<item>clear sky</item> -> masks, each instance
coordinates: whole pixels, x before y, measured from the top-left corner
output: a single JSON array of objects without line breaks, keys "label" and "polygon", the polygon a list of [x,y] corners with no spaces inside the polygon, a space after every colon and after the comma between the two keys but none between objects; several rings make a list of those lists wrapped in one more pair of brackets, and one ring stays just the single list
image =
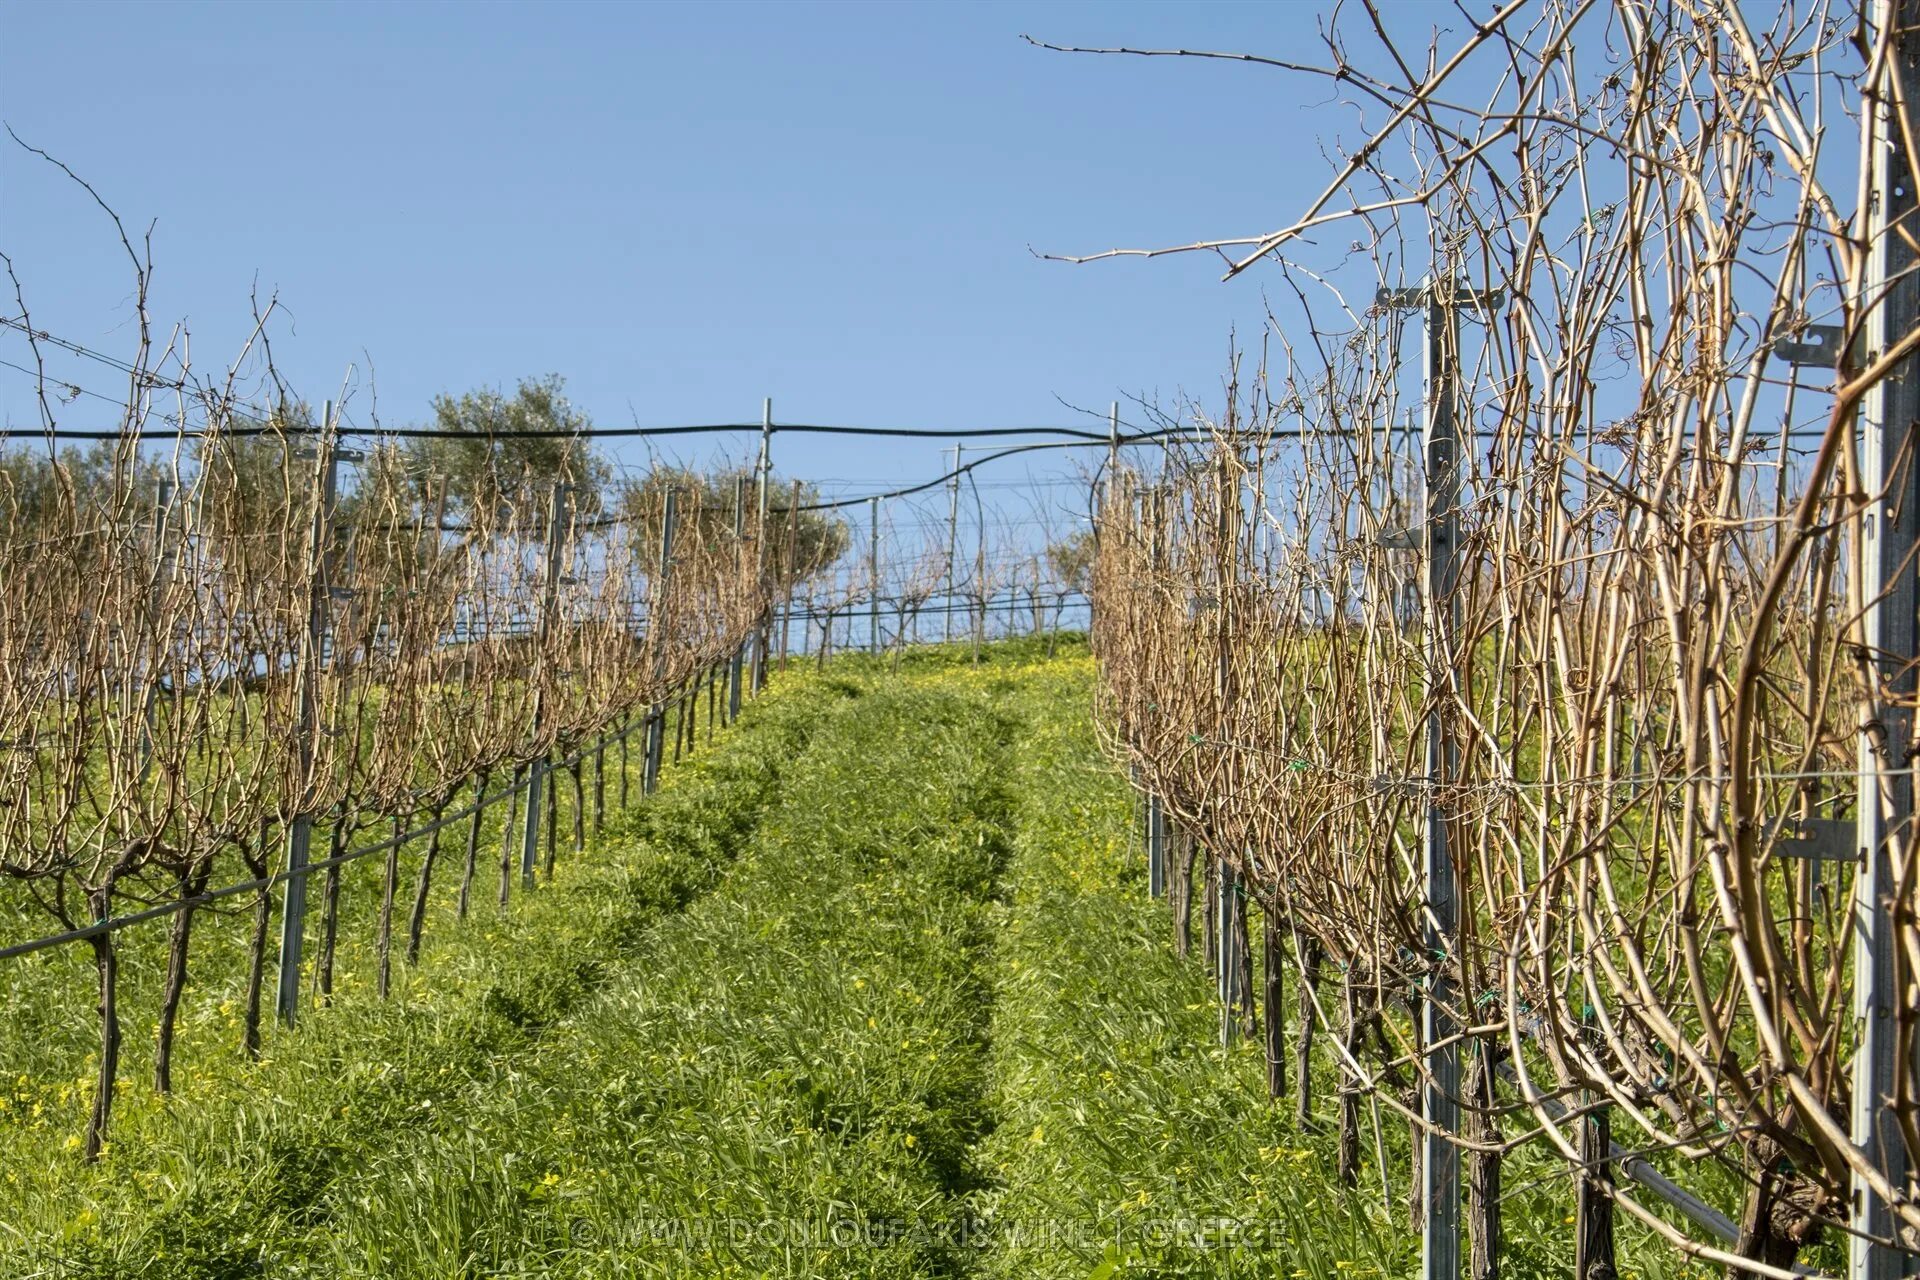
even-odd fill
[{"label": "clear sky", "polygon": [[[433,395],[554,372],[601,425],[757,419],[765,395],[784,420],[941,427],[1082,421],[1060,402],[1101,409],[1112,399],[1218,396],[1231,329],[1256,342],[1264,307],[1258,273],[1223,285],[1216,261],[1198,256],[1067,266],[1032,255],[1264,232],[1296,213],[1329,176],[1324,146],[1352,116],[1321,83],[1243,64],[1058,55],[1020,41],[1196,47],[1314,57],[1320,4],[391,4],[52,5],[0,0],[0,119],[89,178],[131,225],[154,223],[155,319],[188,321],[201,372],[229,358],[244,332],[254,282],[288,308],[274,354],[300,395],[317,403],[357,369],[349,416],[398,426],[424,420]],[[0,138],[0,248],[14,258],[38,325],[95,347],[126,351],[128,278],[106,221],[44,162]],[[785,439],[781,470],[862,487],[935,473],[938,444]],[[0,408],[13,431],[37,426],[26,377],[0,366]],[[112,425],[112,406],[83,398],[62,410],[62,426]],[[1403,1],[1400,16],[1421,35],[1453,12]],[[111,372],[80,363],[70,376],[117,395]],[[18,337],[0,336],[0,359],[25,362]]]}]

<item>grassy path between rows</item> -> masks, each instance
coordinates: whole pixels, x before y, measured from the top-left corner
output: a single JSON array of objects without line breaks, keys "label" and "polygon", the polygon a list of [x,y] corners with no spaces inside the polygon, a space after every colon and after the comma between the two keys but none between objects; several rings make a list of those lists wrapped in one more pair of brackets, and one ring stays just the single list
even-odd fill
[{"label": "grassy path between rows", "polygon": [[216,1073],[167,1106],[136,1113],[97,1169],[44,1150],[0,1176],[0,1274],[151,1277],[941,1277],[1282,1276],[1331,1280],[1405,1273],[1412,1242],[1378,1200],[1335,1188],[1329,1140],[1302,1137],[1265,1097],[1257,1048],[1217,1049],[1205,974],[1170,955],[1164,911],[1147,900],[1128,838],[1128,791],[1094,741],[1091,663],[1015,648],[980,668],[938,652],[785,677],[731,734],[513,914],[438,956],[396,1002],[348,1001],[275,1044],[271,1062]]},{"label": "grassy path between rows", "polygon": [[470,1113],[460,1130],[438,1130],[373,1168],[357,1187],[364,1210],[329,1237],[332,1271],[392,1275],[949,1275],[965,1269],[954,1230],[979,1179],[970,1155],[983,1130],[989,990],[982,980],[996,878],[1008,843],[1009,806],[1003,790],[1006,725],[984,699],[928,688],[871,692],[844,709],[787,771],[780,801],[722,888],[658,929],[624,974]]},{"label": "grassy path between rows", "polygon": [[1019,835],[1006,878],[1012,908],[998,942],[994,1072],[999,1125],[982,1156],[997,1188],[982,1201],[993,1243],[985,1260],[992,1275],[1007,1277],[1173,1276],[1357,1278],[1411,1274],[1417,1251],[1403,1221],[1390,1220],[1378,1197],[1344,1191],[1331,1175],[1337,1157],[1330,1136],[1302,1135],[1291,1123],[1291,1106],[1267,1099],[1262,1049],[1248,1040],[1228,1052],[1217,1044],[1218,1012],[1199,962],[1174,957],[1168,913],[1147,896],[1141,851],[1131,843],[1131,797],[1123,778],[1098,748],[1090,716],[1092,667],[1076,662],[1038,671],[1025,684],[1021,699],[1029,714],[1014,777]]}]

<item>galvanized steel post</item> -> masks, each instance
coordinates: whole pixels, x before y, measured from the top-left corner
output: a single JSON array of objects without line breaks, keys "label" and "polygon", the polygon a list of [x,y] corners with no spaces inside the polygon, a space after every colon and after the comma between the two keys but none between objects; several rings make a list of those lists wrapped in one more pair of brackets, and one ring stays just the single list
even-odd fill
[{"label": "galvanized steel post", "polygon": [[1166,891],[1166,822],[1161,800],[1157,793],[1148,792],[1146,797],[1147,809],[1146,834],[1150,896],[1155,899],[1164,898]]},{"label": "galvanized steel post", "polygon": [[333,433],[332,402],[324,404],[315,447],[315,492],[307,552],[310,580],[307,628],[299,658],[296,756],[300,793],[295,799],[295,811],[288,826],[286,857],[287,876],[277,970],[276,1012],[281,1023],[292,1026],[297,1015],[304,934],[312,826],[310,793],[316,756],[318,684],[325,657],[328,606],[332,591],[329,572],[332,509],[336,499],[339,452]]},{"label": "galvanized steel post", "polygon": [[869,499],[870,511],[870,531],[868,565],[870,600],[870,653],[877,656],[881,650],[880,619],[879,531],[878,519],[879,509],[879,497],[875,496]]},{"label": "galvanized steel post", "polygon": [[1457,1280],[1461,1266],[1459,1154],[1461,1061],[1454,1007],[1458,998],[1454,969],[1461,963],[1456,879],[1451,849],[1447,789],[1457,773],[1457,752],[1440,708],[1452,682],[1458,607],[1455,597],[1459,574],[1459,308],[1497,305],[1505,295],[1499,290],[1477,293],[1446,279],[1430,277],[1420,289],[1380,289],[1377,305],[1424,310],[1423,370],[1425,411],[1424,468],[1425,655],[1428,709],[1425,715],[1425,783],[1427,798],[1422,844],[1423,938],[1427,976],[1420,1008],[1420,1039],[1424,1056],[1421,1108],[1422,1277],[1426,1280]]},{"label": "galvanized steel post", "polygon": [[767,651],[772,622],[767,530],[770,502],[772,417],[770,396],[763,403],[763,418],[760,449],[757,467],[757,522],[755,531],[758,590],[762,593],[763,612],[753,645],[751,689],[756,696],[764,687],[767,676]]},{"label": "galvanized steel post", "polygon": [[[537,630],[539,648],[535,660],[541,666],[542,684],[536,686],[533,725],[536,741],[544,730],[546,650],[557,610],[563,531],[563,509],[568,487],[564,483],[556,482],[551,489],[543,598]],[[548,751],[544,749],[528,763],[520,865],[522,886],[531,889],[535,883],[543,795],[549,771]]]},{"label": "galvanized steel post", "polygon": [[[1867,393],[1861,485],[1871,501],[1860,529],[1865,559],[1865,649],[1876,678],[1862,715],[1859,755],[1858,843],[1864,857],[1852,901],[1855,1047],[1849,1136],[1897,1192],[1909,1189],[1908,1153],[1893,1105],[1902,1075],[1915,1069],[1901,1060],[1893,1007],[1900,994],[1895,970],[1894,889],[1914,852],[1915,656],[1920,649],[1913,556],[1920,541],[1920,470],[1913,455],[1920,444],[1920,358],[1909,356]],[[1920,92],[1920,0],[1878,0],[1873,12],[1880,30],[1894,33],[1887,79],[1868,100],[1867,151],[1873,206],[1867,308],[1869,355],[1887,350],[1920,320],[1920,286],[1908,229],[1917,206],[1912,161],[1903,144],[1912,135],[1896,114]],[[1874,1243],[1896,1235],[1889,1208],[1864,1177],[1854,1176],[1848,1273],[1852,1280],[1885,1280],[1915,1274],[1915,1255]]]},{"label": "galvanized steel post", "polygon": [[[652,588],[648,625],[655,655],[654,674],[656,682],[664,678],[667,663],[666,636],[662,625],[666,618],[667,587],[671,564],[677,514],[677,492],[670,487],[665,494],[658,565]],[[665,726],[669,701],[664,698],[654,705],[648,726],[643,773],[643,794],[651,794],[657,787],[663,759]]]},{"label": "galvanized steel post", "polygon": [[954,461],[950,487],[949,534],[947,552],[947,587],[943,631],[943,642],[951,642],[953,615],[958,596],[957,587],[957,530],[960,474],[962,446],[957,443],[954,447]]},{"label": "galvanized steel post", "polygon": [[1422,1247],[1425,1280],[1455,1280],[1460,1271],[1459,1224],[1459,1151],[1452,1138],[1460,1129],[1460,1052],[1452,1006],[1457,997],[1450,967],[1457,962],[1457,892],[1443,789],[1455,774],[1455,751],[1444,719],[1435,706],[1436,685],[1450,682],[1452,640],[1457,621],[1459,456],[1457,414],[1458,318],[1450,287],[1430,279],[1425,297],[1424,374],[1426,394],[1425,472],[1428,710],[1426,716],[1425,769],[1428,789],[1422,858],[1425,905],[1424,940],[1429,977],[1421,1010],[1421,1042],[1428,1058],[1422,1097],[1422,1195],[1425,1206]]},{"label": "galvanized steel post", "polygon": [[[743,642],[736,646],[728,665],[726,709],[729,724],[739,716],[742,700],[743,671],[747,647]],[[740,549],[744,547],[747,480],[745,476],[736,477],[733,528],[736,545],[736,554],[740,556],[740,568],[743,575],[745,571],[744,554]]]}]

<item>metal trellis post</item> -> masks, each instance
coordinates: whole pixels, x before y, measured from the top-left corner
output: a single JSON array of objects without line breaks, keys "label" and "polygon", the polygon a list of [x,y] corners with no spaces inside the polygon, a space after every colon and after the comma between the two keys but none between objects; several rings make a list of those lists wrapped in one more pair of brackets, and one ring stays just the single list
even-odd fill
[{"label": "metal trellis post", "polygon": [[[1103,540],[1118,529],[1109,529],[1108,521],[1118,525],[1115,501],[1118,474],[1119,442],[1118,402],[1110,402],[1109,425],[1109,450],[1106,465],[1104,493],[1097,534]],[[1103,620],[1089,612],[1089,633],[1103,629]]]},{"label": "metal trellis post", "polygon": [[[155,569],[148,596],[154,615],[158,617],[163,596],[173,576],[174,564],[168,530],[174,506],[175,484],[171,476],[162,476],[158,482],[153,530]],[[154,719],[160,683],[157,672],[148,680],[143,711],[143,730],[140,778],[143,784],[150,775],[154,746],[153,735]]]},{"label": "metal trellis post", "polygon": [[[759,590],[765,595],[770,587],[767,530],[770,500],[772,415],[770,397],[763,401],[763,419],[760,450],[757,466],[757,520],[755,532]],[[751,688],[756,697],[766,683],[768,640],[772,624],[771,600],[762,599],[763,613],[753,646]]]},{"label": "metal trellis post", "polygon": [[1157,899],[1164,897],[1166,892],[1165,874],[1166,862],[1166,822],[1161,800],[1157,793],[1147,792],[1146,838],[1148,855],[1149,889],[1151,897]]},{"label": "metal trellis post", "polygon": [[1425,652],[1428,680],[1425,743],[1426,806],[1422,845],[1423,944],[1429,976],[1420,1009],[1420,1043],[1426,1048],[1421,1100],[1422,1277],[1426,1280],[1457,1280],[1461,1270],[1459,1150],[1452,1138],[1460,1132],[1461,1058],[1453,1007],[1458,999],[1452,967],[1459,963],[1457,887],[1449,834],[1445,789],[1457,773],[1457,752],[1437,705],[1442,683],[1450,683],[1458,608],[1455,596],[1459,573],[1458,310],[1465,305],[1498,305],[1505,295],[1499,289],[1482,293],[1430,277],[1420,289],[1380,289],[1377,305],[1424,310],[1423,374],[1425,409],[1424,470]]},{"label": "metal trellis post", "polygon": [[[798,561],[799,520],[803,490],[802,482],[796,479],[792,483],[787,513],[786,530],[781,549],[779,564],[776,574],[782,593],[781,619],[779,626],[779,655],[782,671],[787,669],[791,632],[795,611],[792,589]],[[802,650],[804,655],[806,640],[806,624],[803,623]]]},{"label": "metal trellis post", "polygon": [[[1596,1102],[1590,1093],[1579,1131],[1579,1165],[1576,1176],[1576,1243],[1574,1280],[1610,1280],[1616,1270],[1614,1231],[1613,1170],[1610,1107]],[[1583,1016],[1582,1037],[1592,1043],[1598,1042],[1591,1008]]]},{"label": "metal trellis post", "polygon": [[[566,484],[555,482],[551,491],[543,599],[538,626],[539,651],[535,660],[545,666],[545,652],[558,606],[563,510],[567,489]],[[528,763],[526,786],[526,801],[520,865],[522,885],[530,890],[534,886],[538,853],[543,793],[550,768],[548,754],[544,751]],[[536,736],[543,730],[545,717],[544,679],[535,692],[534,727]]]},{"label": "metal trellis post", "polygon": [[879,497],[875,496],[869,499],[870,513],[870,532],[868,566],[870,597],[869,621],[870,625],[870,653],[877,656],[881,650],[880,617],[879,534]]},{"label": "metal trellis post", "polygon": [[[677,492],[669,487],[665,495],[662,519],[660,552],[649,611],[648,625],[655,652],[654,675],[657,682],[665,676],[667,662],[666,637],[662,626],[666,613],[668,575],[670,571],[677,513]],[[671,702],[664,699],[654,706],[648,727],[643,776],[643,794],[651,794],[657,787],[662,764],[667,710]]]},{"label": "metal trellis post", "polygon": [[[1429,684],[1425,760],[1429,791],[1423,847],[1423,875],[1427,910],[1424,940],[1431,977],[1421,1011],[1428,1075],[1422,1094],[1422,1116],[1429,1126],[1422,1136],[1422,1194],[1425,1205],[1422,1256],[1425,1280],[1452,1280],[1459,1275],[1459,1152],[1447,1136],[1459,1131],[1460,1055],[1450,1008],[1456,993],[1447,969],[1458,928],[1456,890],[1446,811],[1437,792],[1455,773],[1453,748]],[[1457,316],[1451,301],[1430,283],[1425,301],[1424,370],[1426,389],[1425,475],[1428,681],[1445,681],[1456,617],[1459,464],[1456,414]]]},{"label": "metal trellis post", "polygon": [[1216,891],[1214,904],[1216,951],[1216,983],[1220,1022],[1219,1035],[1222,1047],[1229,1047],[1236,1039],[1239,974],[1238,936],[1235,927],[1235,901],[1238,890],[1238,877],[1233,867],[1224,856],[1216,859],[1215,883]]},{"label": "metal trellis post", "polygon": [[332,589],[328,574],[331,516],[337,493],[337,473],[341,454],[333,437],[332,402],[324,404],[315,451],[317,482],[308,549],[310,581],[308,625],[300,661],[296,750],[301,796],[287,829],[286,880],[277,976],[276,1011],[281,1023],[293,1025],[298,1007],[313,818],[306,792],[311,786],[316,753],[318,684],[325,653],[328,604]]},{"label": "metal trellis post", "polygon": [[[1892,899],[1898,871],[1913,854],[1916,652],[1920,652],[1913,559],[1920,536],[1920,472],[1913,455],[1920,442],[1920,358],[1910,356],[1867,394],[1861,486],[1874,500],[1863,518],[1861,534],[1866,561],[1865,642],[1877,678],[1860,736],[1858,838],[1864,861],[1855,879],[1853,914],[1855,1049],[1851,1095],[1851,1137],[1895,1189],[1906,1190],[1909,1180],[1907,1154],[1893,1103],[1902,1071],[1893,1008],[1899,993]],[[1920,284],[1912,273],[1915,256],[1901,222],[1911,222],[1917,204],[1911,167],[1896,112],[1920,90],[1915,58],[1920,54],[1920,0],[1879,0],[1874,17],[1895,35],[1889,74],[1896,82],[1868,101],[1873,231],[1867,304],[1869,353],[1883,352],[1920,321]],[[1915,1256],[1872,1242],[1895,1235],[1887,1204],[1856,1176],[1852,1194],[1848,1274],[1855,1280],[1886,1280],[1915,1273]]]},{"label": "metal trellis post", "polygon": [[[727,723],[731,724],[741,714],[742,686],[746,647],[743,643],[735,647],[728,666],[727,693]],[[745,475],[736,478],[733,526],[736,547],[743,546],[745,533],[746,497],[747,481]],[[744,574],[744,555],[740,566]]]},{"label": "metal trellis post", "polygon": [[943,642],[950,642],[952,638],[954,605],[958,598],[956,573],[957,567],[957,530],[961,456],[963,447],[957,443],[954,447],[953,474],[950,485],[949,535],[947,553],[947,608],[944,615],[943,632]]}]

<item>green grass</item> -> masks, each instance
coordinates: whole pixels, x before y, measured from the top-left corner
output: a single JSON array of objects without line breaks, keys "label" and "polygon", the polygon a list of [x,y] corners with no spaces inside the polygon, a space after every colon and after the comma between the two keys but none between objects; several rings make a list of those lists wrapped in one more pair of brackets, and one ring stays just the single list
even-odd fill
[{"label": "green grass", "polygon": [[598,856],[562,861],[556,879],[498,916],[489,908],[465,930],[451,931],[419,970],[405,974],[389,1001],[375,1001],[363,983],[346,987],[334,1006],[271,1038],[263,1061],[191,1054],[174,1100],[157,1097],[136,1079],[124,1077],[112,1147],[97,1167],[81,1166],[72,1150],[85,1105],[82,1084],[14,1072],[0,1129],[9,1154],[0,1181],[0,1274],[56,1266],[59,1274],[249,1275],[287,1239],[325,1228],[337,1205],[328,1199],[384,1150],[404,1147],[446,1120],[449,1100],[498,1080],[549,1028],[606,981],[652,926],[714,886],[774,797],[780,772],[847,688],[821,681],[801,695],[755,706],[720,749],[668,773],[661,792],[608,825]]},{"label": "green grass", "polygon": [[989,999],[982,958],[990,940],[995,880],[1008,840],[1001,719],[977,693],[874,692],[848,708],[788,772],[785,802],[774,810],[722,889],[658,930],[640,961],[540,1047],[510,1090],[488,1092],[454,1129],[443,1129],[372,1170],[355,1188],[368,1207],[327,1243],[326,1271],[342,1274],[918,1276],[956,1273],[957,1221],[978,1178],[971,1152],[984,1127]]},{"label": "green grass", "polygon": [[[1170,912],[1147,896],[1144,853],[1133,838],[1133,796],[1098,744],[1086,709],[1093,695],[1091,666],[1070,662],[1038,671],[1022,685],[1027,722],[1013,782],[1017,837],[1006,878],[1011,910],[997,943],[995,1062],[997,1127],[981,1157],[995,1185],[980,1201],[993,1244],[984,1261],[985,1274],[1009,1277],[1284,1277],[1318,1280],[1407,1275],[1417,1270],[1418,1240],[1408,1219],[1408,1126],[1386,1107],[1360,1109],[1361,1164],[1354,1189],[1338,1185],[1336,1139],[1338,1082],[1323,1029],[1313,1071],[1313,1126],[1304,1133],[1293,1124],[1294,1098],[1268,1099],[1263,1048],[1254,1040],[1220,1048],[1213,984],[1198,958],[1199,904],[1194,905],[1195,958],[1174,957]],[[1564,1165],[1537,1142],[1506,1157],[1502,1275],[1519,1280],[1565,1277],[1573,1268],[1572,1181]],[[1618,1223],[1622,1275],[1637,1280],[1706,1276],[1621,1213]],[[1293,1071],[1295,976],[1286,975],[1288,1070]],[[1337,971],[1329,964],[1319,998],[1330,1013],[1339,1000]],[[1256,993],[1262,989],[1259,912],[1253,911]]]},{"label": "green grass", "polygon": [[1334,1185],[1331,1141],[1297,1134],[1286,1109],[1268,1102],[1261,1051],[1249,1043],[1229,1053],[1217,1046],[1218,1013],[1200,964],[1174,958],[1168,915],[1147,899],[1139,851],[1131,844],[1131,801],[1123,781],[1100,754],[1084,710],[1091,693],[1086,671],[1078,666],[1031,681],[1025,694],[1032,713],[1016,776],[1018,836],[1008,875],[1012,906],[998,952],[995,1064],[999,1126],[984,1155],[999,1184],[981,1203],[995,1231],[985,1270],[1006,1277],[1086,1277],[1106,1265],[1119,1275],[1348,1276],[1405,1274],[1413,1257],[1405,1227],[1385,1220],[1376,1195],[1344,1194]]},{"label": "green grass", "polygon": [[[90,949],[83,944],[65,946],[0,963],[0,1083],[0,1135],[25,1112],[31,1128],[56,1130],[63,1138],[82,1129],[101,1032],[94,1009],[96,978]],[[176,1025],[175,1077],[221,1072],[240,1049],[253,895],[244,894],[195,912],[188,981]],[[469,921],[459,922],[456,910],[468,825],[464,820],[444,828],[424,921],[423,955],[449,955],[457,965],[469,952],[490,950],[500,937],[496,904],[507,804],[495,802],[482,813]],[[155,1037],[172,920],[164,917],[118,932],[119,1000],[124,1037],[121,1064],[125,1105],[141,1106],[153,1073]],[[360,857],[341,869],[337,954],[334,969],[335,1002],[360,1000],[375,983],[376,930],[384,857]],[[431,841],[420,837],[400,848],[392,962],[396,993],[414,980],[403,960],[411,898]],[[0,881],[0,941],[12,944],[64,928],[17,884]],[[323,876],[310,879],[302,1004],[318,1000],[315,967],[320,952]],[[561,770],[553,773],[559,823],[543,823],[542,866],[548,839],[557,840],[559,864],[570,860],[574,819],[571,779]],[[603,762],[604,805],[613,822],[607,840],[621,840],[622,759],[617,749],[608,749]],[[268,935],[262,1020],[272,1020],[281,891],[275,890]],[[177,891],[170,882],[125,885],[114,909],[121,914],[170,897]],[[633,732],[627,753],[625,791],[636,802],[640,794],[644,734]],[[219,859],[208,887],[245,881],[250,873],[231,851]],[[594,768],[583,765],[583,827],[593,832]],[[370,819],[353,841],[360,848],[389,835],[388,820]],[[517,841],[523,814],[515,805],[513,910],[520,900]],[[314,858],[326,856],[330,827],[315,825]],[[270,832],[272,868],[281,868],[283,832]],[[695,719],[703,753],[708,728],[703,706]],[[472,800],[471,788],[462,788],[450,806],[456,810]],[[507,786],[503,771],[488,784],[490,794]],[[417,814],[404,819],[409,827],[426,820]],[[85,904],[68,903],[83,916]]]},{"label": "green grass", "polygon": [[[85,1110],[81,1038],[0,1046],[0,1061],[61,1063],[0,1076],[0,1274],[201,1278],[250,1276],[1253,1277],[1335,1280],[1409,1273],[1417,1245],[1405,1222],[1406,1127],[1382,1113],[1392,1206],[1385,1205],[1366,1111],[1359,1188],[1343,1190],[1333,1175],[1333,1072],[1323,1053],[1315,1084],[1320,1124],[1305,1134],[1267,1097],[1258,1047],[1219,1048],[1211,984],[1198,962],[1175,959],[1165,906],[1148,901],[1127,786],[1098,748],[1090,716],[1094,672],[1082,645],[1000,644],[978,665],[965,644],[790,673],[724,737],[513,908],[446,929],[385,1003],[371,998],[360,954],[335,1005],[270,1038],[263,1062],[240,1061],[214,998],[235,977],[228,961],[210,962],[176,1099],[160,1100],[130,1072],[107,1159],[87,1167],[66,1147]],[[1565,1275],[1571,1257],[1566,1173],[1539,1152],[1511,1161],[1508,1276]],[[1659,1247],[1623,1228],[1623,1258],[1634,1280],[1685,1274]],[[88,1023],[84,1002],[24,983],[38,1013]]]}]

